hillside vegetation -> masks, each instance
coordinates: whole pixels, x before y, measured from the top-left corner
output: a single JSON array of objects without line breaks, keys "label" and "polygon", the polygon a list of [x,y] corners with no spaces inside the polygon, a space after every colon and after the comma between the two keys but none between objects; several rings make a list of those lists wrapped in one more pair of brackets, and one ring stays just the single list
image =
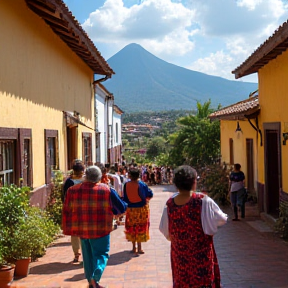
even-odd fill
[{"label": "hillside vegetation", "polygon": [[205,74],[174,65],[158,58],[137,44],[129,44],[109,59],[108,62],[115,72],[111,79],[105,82],[105,87],[114,95],[116,104],[125,112],[150,111],[179,110],[196,109],[197,102],[203,103],[211,100],[211,107],[216,108],[219,104],[226,106],[245,99],[258,88],[258,84],[238,81],[233,81],[218,77]]}]

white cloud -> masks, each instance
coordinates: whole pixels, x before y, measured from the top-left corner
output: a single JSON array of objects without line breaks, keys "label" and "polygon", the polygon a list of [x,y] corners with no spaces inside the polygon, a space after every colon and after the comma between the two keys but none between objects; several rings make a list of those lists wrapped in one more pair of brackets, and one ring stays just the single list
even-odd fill
[{"label": "white cloud", "polygon": [[288,12],[281,0],[241,0],[236,1],[226,0],[209,1],[193,0],[192,7],[197,9],[197,19],[201,26],[201,29],[205,35],[214,37],[217,36],[228,36],[236,34],[251,34],[260,33],[265,27],[273,22],[277,22],[282,15]]},{"label": "white cloud", "polygon": [[[155,55],[167,61],[182,66],[208,74],[234,79],[231,71],[237,67],[272,34],[286,19],[288,8],[287,2],[283,0],[180,0],[155,0],[129,1],[129,6],[125,6],[125,0],[106,0],[102,7],[91,13],[88,19],[83,23],[83,27],[93,41],[102,47],[106,45],[108,51],[116,53],[127,44],[138,43]],[[138,3],[133,5],[130,3]]]},{"label": "white cloud", "polygon": [[231,68],[230,70],[231,65],[234,61],[232,57],[228,54],[226,54],[222,51],[217,51],[216,53],[212,53],[208,56],[204,58],[201,58],[197,60],[190,65],[189,64],[189,69],[190,69],[203,72],[203,73],[216,76],[220,76],[224,78],[231,78]]},{"label": "white cloud", "polygon": [[[188,68],[205,73],[219,76],[235,80],[234,75],[230,72],[240,65],[269,37],[270,37],[282,22],[281,19],[287,12],[287,5],[285,6],[281,0],[241,0],[235,1],[227,0],[209,1],[193,0],[193,8],[197,8],[197,17],[199,25],[201,28],[199,33],[204,38],[222,39],[224,45],[216,50],[211,52],[207,56],[201,57],[189,64]],[[253,75],[254,81],[256,81],[256,77]]]},{"label": "white cloud", "polygon": [[89,18],[84,22],[83,27],[88,33],[92,40],[99,42],[112,43],[118,42],[124,45],[128,44],[132,42],[136,42],[142,45],[151,52],[182,55],[193,49],[194,45],[190,39],[199,29],[190,27],[193,23],[194,11],[185,7],[180,3],[174,3],[169,0],[144,0],[138,5],[134,5],[129,8],[124,7],[123,0],[107,0],[103,6],[94,12],[90,14]]},{"label": "white cloud", "polygon": [[263,1],[261,0],[238,0],[237,3],[238,6],[241,7],[247,7],[249,11],[250,10],[254,10],[256,6],[260,4]]}]

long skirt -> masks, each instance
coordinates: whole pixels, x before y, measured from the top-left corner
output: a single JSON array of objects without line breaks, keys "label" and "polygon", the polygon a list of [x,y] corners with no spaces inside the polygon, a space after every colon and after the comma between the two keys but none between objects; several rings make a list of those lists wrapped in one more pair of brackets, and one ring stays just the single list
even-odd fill
[{"label": "long skirt", "polygon": [[149,234],[150,218],[150,213],[149,206],[147,203],[145,206],[137,208],[127,208],[126,212],[125,229],[126,238],[128,241],[135,242],[147,242],[150,238]]}]

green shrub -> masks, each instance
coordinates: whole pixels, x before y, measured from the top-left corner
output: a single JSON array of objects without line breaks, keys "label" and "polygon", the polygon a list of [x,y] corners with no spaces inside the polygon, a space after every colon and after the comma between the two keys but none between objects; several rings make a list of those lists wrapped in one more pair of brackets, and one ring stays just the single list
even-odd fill
[{"label": "green shrub", "polygon": [[7,231],[1,222],[0,223],[0,268],[1,266],[6,264],[6,262],[4,258],[4,256],[8,247],[7,246],[4,242],[5,238],[6,240],[6,235]]},{"label": "green shrub", "polygon": [[62,216],[63,198],[63,180],[64,176],[63,172],[59,170],[54,170],[53,184],[50,195],[49,195],[46,207],[46,210],[55,224],[60,225],[61,225],[62,220]]},{"label": "green shrub", "polygon": [[219,204],[226,205],[230,203],[227,198],[229,190],[229,178],[230,170],[225,164],[221,165],[217,164],[210,165],[206,165],[205,167],[198,168],[197,170],[199,177],[198,184],[198,188],[200,191],[207,192],[209,196],[213,199]]},{"label": "green shrub", "polygon": [[279,211],[279,218],[277,219],[274,227],[277,233],[279,233],[280,237],[284,239],[284,240],[288,240],[288,210],[287,206],[283,205],[280,204]]},{"label": "green shrub", "polygon": [[13,184],[8,186],[4,186],[0,188],[0,223],[5,227],[12,227],[18,224],[18,222],[24,219],[26,209],[29,207],[29,199],[30,187],[24,187],[20,188]]},{"label": "green shrub", "polygon": [[13,233],[13,240],[11,244],[11,248],[9,252],[9,256],[18,259],[30,257],[34,260],[41,256],[45,255],[45,250],[48,245],[53,241],[60,229],[58,225],[55,225],[53,221],[46,212],[37,207],[29,207],[26,212],[25,220],[21,223],[16,226]]},{"label": "green shrub", "polygon": [[10,263],[12,259],[17,259],[30,256],[34,260],[45,253],[45,248],[49,245],[60,230],[59,225],[55,225],[49,214],[38,207],[31,207],[29,203],[29,198],[30,188],[26,187],[18,187],[12,184],[0,188],[0,257],[2,262],[9,261]]}]

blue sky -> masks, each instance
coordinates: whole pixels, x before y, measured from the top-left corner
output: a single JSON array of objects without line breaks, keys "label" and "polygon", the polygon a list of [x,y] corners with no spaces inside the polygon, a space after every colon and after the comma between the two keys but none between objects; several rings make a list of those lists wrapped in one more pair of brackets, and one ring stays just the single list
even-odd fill
[{"label": "blue sky", "polygon": [[[105,59],[108,59],[128,44],[137,43],[156,56],[168,62],[193,70],[229,79],[236,80],[231,72],[248,58],[265,40],[271,36],[277,28],[288,19],[288,2],[284,0],[64,0],[69,9],[80,23]],[[240,79],[240,81],[257,82],[257,73]]]}]

